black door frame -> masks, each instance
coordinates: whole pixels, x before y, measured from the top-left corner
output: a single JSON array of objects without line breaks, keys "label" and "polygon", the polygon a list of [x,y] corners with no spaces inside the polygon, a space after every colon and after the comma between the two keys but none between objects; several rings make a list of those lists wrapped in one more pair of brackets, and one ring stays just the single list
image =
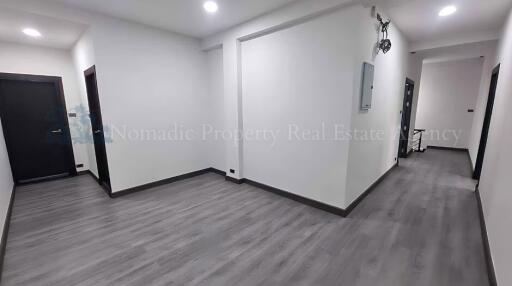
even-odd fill
[{"label": "black door frame", "polygon": [[492,73],[491,80],[488,97],[482,130],[478,152],[477,158],[473,175],[473,179],[480,180],[480,178],[483,166],[485,155],[492,116],[494,106],[497,84],[499,80],[500,64],[499,64],[493,69]]},{"label": "black door frame", "polygon": [[[56,89],[57,94],[64,113],[64,126],[63,130],[64,142],[67,150],[66,154],[67,154],[66,159],[69,171],[69,176],[77,176],[77,172],[75,162],[71,136],[65,99],[62,81],[62,77],[54,76],[36,75],[26,74],[0,73],[0,80],[11,80],[42,83],[53,83]],[[54,177],[44,178],[26,183],[20,183],[15,179],[18,177],[14,170],[11,168],[14,180],[16,185],[30,184],[48,180],[61,178],[63,177]],[[10,163],[13,166],[14,156],[11,151],[12,142],[10,142],[8,136],[4,136]],[[6,130],[5,122],[2,121],[2,126],[3,130]],[[0,107],[0,114],[2,109]]]},{"label": "black door frame", "polygon": [[[91,121],[91,130],[93,138],[93,142],[95,150],[96,157],[96,161],[98,172],[97,182],[101,185],[109,196],[112,197],[112,194],[110,178],[110,174],[108,162],[108,158],[105,144],[103,123],[101,111],[101,105],[99,101],[99,93],[97,83],[97,75],[95,65],[92,66],[84,71],[84,80],[86,84],[86,89],[89,108],[89,112]],[[92,76],[90,75],[94,75],[94,84],[95,92],[98,98],[98,108],[101,112],[97,116],[96,120],[98,120],[101,126],[103,148],[105,149],[105,155],[104,162],[105,166],[102,166],[107,170],[100,170],[100,164],[98,164],[98,157],[96,143],[94,136],[94,126],[91,115],[90,104],[90,97],[89,90],[87,90],[87,77]],[[101,175],[105,171],[107,178],[105,178]]]},{"label": "black door frame", "polygon": [[[400,137],[398,155],[399,158],[407,158],[409,154],[408,151],[409,140],[410,130],[410,126],[414,96],[415,82],[408,78],[406,78],[405,85],[403,102],[402,111],[402,117],[400,131]],[[405,112],[406,108],[407,100],[410,95],[410,106],[411,104],[408,114]],[[412,85],[413,87],[411,94],[408,94],[408,86]],[[407,134],[404,134],[404,126],[408,126],[407,130]],[[404,143],[405,145],[405,150],[403,153],[402,150]]]}]

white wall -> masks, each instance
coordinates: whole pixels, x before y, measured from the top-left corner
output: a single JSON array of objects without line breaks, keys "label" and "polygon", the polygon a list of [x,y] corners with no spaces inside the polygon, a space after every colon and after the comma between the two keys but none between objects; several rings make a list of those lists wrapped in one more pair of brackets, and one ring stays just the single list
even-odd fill
[{"label": "white wall", "polygon": [[[203,41],[203,48],[223,44],[224,76],[225,128],[245,133],[246,137],[243,142],[226,141],[226,168],[235,169],[235,174],[228,174],[236,178],[247,178],[340,208],[346,208],[350,203],[394,164],[398,149],[398,133],[408,57],[407,44],[398,29],[392,27],[390,35],[393,42],[393,51],[385,55],[373,56],[377,35],[375,24],[376,20],[370,16],[370,9],[357,5],[348,5],[348,1],[320,1],[313,7],[303,7],[304,2],[299,2]],[[360,83],[363,60],[376,64],[376,73],[375,109],[367,113],[359,113]],[[342,126],[345,132],[353,128],[384,130],[385,136],[378,142],[351,142],[344,136],[334,137],[335,126]],[[276,143],[269,137],[254,141],[254,132],[263,130],[279,134]],[[289,140],[290,124],[296,124],[301,132],[306,132],[304,140],[297,140],[295,130]],[[325,141],[321,134],[320,142],[308,131],[322,131],[322,123],[325,123]],[[363,162],[369,159],[376,164],[367,172]],[[355,176],[353,172],[365,168],[365,174]]]},{"label": "white wall", "polygon": [[[0,123],[0,231],[2,231],[6,222],[7,214],[11,197],[14,184],[9,160],[6,147],[2,127]],[[0,239],[4,239],[1,236]]]},{"label": "white wall", "polygon": [[[17,44],[0,42],[0,72],[57,76],[62,77],[66,106],[68,113],[75,112],[82,102],[80,96],[79,89],[73,67],[73,63],[71,55],[68,51]],[[88,170],[89,162],[85,145],[81,143],[81,124],[78,117],[76,118],[68,118],[70,126],[73,144],[73,148],[76,164],[84,164],[83,168],[77,170]]]},{"label": "white wall", "polygon": [[470,144],[470,134],[472,129],[474,113],[467,112],[470,109],[475,109],[479,93],[482,74],[483,59],[479,58],[469,59],[435,63],[425,63],[423,67],[417,114],[416,123],[416,128],[428,130],[424,135],[424,146],[431,146],[450,147],[468,149]]},{"label": "white wall", "polygon": [[[489,71],[482,74],[479,96],[477,100],[477,106],[480,106],[482,100],[486,100],[490,81],[490,72],[495,64],[496,51],[498,40],[491,41],[487,41],[430,49],[423,50],[410,55],[408,73],[408,77],[414,80],[416,84],[415,89],[415,93],[413,103],[413,109],[411,119],[411,127],[416,128],[415,123],[419,98],[419,91],[421,87],[421,79],[423,63],[437,63],[451,61],[471,59],[482,57],[484,58],[483,67],[483,71]],[[475,134],[481,131],[483,121],[484,111],[477,108],[474,113],[474,117],[470,135],[469,148],[470,153],[476,158],[480,136]]]},{"label": "white wall", "polygon": [[480,82],[479,96],[478,96],[470,135],[469,144],[469,151],[473,166],[475,166],[479,148],[486,107],[492,75],[492,71],[497,65],[496,61],[497,43],[492,43],[485,51],[483,66],[482,71],[482,76]]},{"label": "white wall", "polygon": [[[376,36],[374,23],[375,19],[370,18],[368,9],[361,11],[358,17],[362,19],[359,24],[354,26],[359,28],[355,32],[361,34],[360,45],[358,49],[359,53],[355,55],[357,63],[354,72],[354,85],[356,86],[352,106],[352,122],[351,129],[355,136],[357,131],[363,130],[369,135],[354,137],[350,143],[346,190],[346,207],[350,204],[393,166],[396,162],[399,145],[399,133],[401,121],[401,111],[403,104],[403,99],[408,66],[408,43],[396,26],[391,25],[389,33],[393,46],[392,50],[385,55],[381,53],[373,61],[371,45],[375,43]],[[360,87],[361,77],[360,66],[363,61],[373,62],[375,66],[375,72],[372,109],[367,112],[360,110]],[[372,137],[372,133],[381,135]]]},{"label": "white wall", "polygon": [[[335,140],[334,135],[336,123],[349,127],[354,84],[353,79],[356,66],[353,56],[361,48],[356,41],[348,43],[347,39],[357,37],[352,28],[362,14],[362,8],[353,7],[283,30],[243,42],[241,47],[242,61],[242,78],[243,128],[244,132],[271,131],[278,135],[276,140],[271,136],[247,136],[243,146],[243,173],[246,178],[292,192],[299,195],[343,208],[344,204],[344,189],[349,141]],[[303,134],[308,131],[321,132],[323,124],[326,138]]]},{"label": "white wall", "polygon": [[[245,39],[245,40],[285,28],[300,24],[314,18],[350,5],[354,0],[315,0],[314,3],[310,1],[296,1],[282,8],[266,14],[241,25],[202,40],[202,44],[203,50],[208,50],[222,45],[223,49],[224,83],[224,109],[225,117],[224,124],[225,129],[234,132],[241,132],[243,128],[242,108],[241,75],[241,51],[240,40]],[[228,175],[237,179],[243,178],[242,158],[243,154],[243,141],[232,139],[226,142],[225,154],[226,170]],[[229,172],[230,168],[234,170],[234,174]]]},{"label": "white wall", "polygon": [[[499,79],[488,141],[481,179],[479,187],[481,194],[485,219],[486,220],[491,250],[497,277],[498,285],[512,285],[512,273],[509,268],[512,263],[512,228],[510,223],[512,216],[512,193],[511,189],[512,183],[512,148],[512,133],[510,129],[512,125],[512,114],[510,110],[512,106],[512,65],[512,12],[504,28],[496,59],[493,65],[501,64]],[[478,110],[485,110],[486,100],[479,100]],[[487,75],[492,71],[486,70]],[[481,132],[477,130],[475,136]]]},{"label": "white wall", "polygon": [[[91,27],[90,31],[94,45],[94,54],[103,122],[107,134],[113,134],[112,142],[107,142],[106,146],[112,187],[114,192],[210,167],[207,153],[207,142],[201,139],[202,125],[208,122],[209,116],[207,86],[207,67],[206,54],[200,49],[199,40],[137,24],[114,19],[99,17]],[[188,140],[173,132],[186,132],[191,129],[192,137]]]},{"label": "white wall", "polygon": [[415,82],[412,106],[410,126],[409,142],[408,151],[409,151],[414,147],[416,147],[413,142],[414,138],[414,129],[416,129],[416,121],[420,90],[421,88],[421,81],[423,62],[423,58],[416,54],[410,54],[409,56],[407,72],[407,77]]},{"label": "white wall", "polygon": [[208,85],[207,85],[209,100],[208,104],[210,112],[210,117],[208,121],[208,124],[205,129],[206,138],[209,140],[208,147],[208,155],[210,159],[210,166],[219,170],[224,171],[226,170],[225,154],[225,141],[221,135],[214,132],[224,130],[224,118],[225,114],[224,109],[224,93],[223,82],[224,78],[223,67],[223,51],[221,47],[205,52],[207,53],[208,75]]},{"label": "white wall", "polygon": [[78,114],[82,128],[82,135],[85,140],[83,143],[89,163],[89,170],[97,176],[98,176],[97,166],[96,162],[94,146],[92,138],[92,133],[89,112],[88,102],[85,81],[84,71],[95,65],[94,46],[91,31],[87,30],[82,36],[75,45],[72,51],[72,55],[77,82],[79,90],[79,97],[83,107],[80,113]]}]

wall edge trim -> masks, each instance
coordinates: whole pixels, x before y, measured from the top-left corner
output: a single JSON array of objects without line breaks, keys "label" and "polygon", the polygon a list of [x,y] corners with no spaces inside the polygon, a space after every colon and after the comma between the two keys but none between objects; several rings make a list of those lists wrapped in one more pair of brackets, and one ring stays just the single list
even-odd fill
[{"label": "wall edge trim", "polygon": [[358,197],[345,209],[337,207],[321,202],[302,196],[277,188],[258,182],[246,178],[240,179],[235,179],[226,175],[226,180],[239,184],[245,183],[259,188],[266,191],[279,195],[298,202],[342,217],[348,217],[351,213],[369,194],[373,192],[380,183],[397,167],[398,167],[398,163],[396,163],[369,187]]},{"label": "wall edge trim", "polygon": [[427,149],[430,149],[445,150],[456,151],[469,152],[469,149],[467,148],[463,148],[451,147],[435,146],[429,145],[428,144]]},{"label": "wall edge trim", "polygon": [[190,178],[205,174],[211,172],[218,173],[212,168],[208,168],[195,171],[191,172],[161,180],[145,184],[115,192],[112,192],[110,197],[115,198],[127,195],[133,193],[145,190],[164,185],[179,181]]},{"label": "wall edge trim", "polygon": [[315,200],[306,197],[291,193],[287,191],[280,189],[267,185],[248,179],[242,179],[242,183],[245,183],[271,193],[284,197],[311,207],[325,211],[345,218],[348,214],[345,209],[340,208]]},{"label": "wall edge trim", "polygon": [[472,178],[475,171],[475,170],[471,156],[470,150],[467,148],[460,148],[450,147],[432,146],[427,146],[427,149],[443,150],[460,152],[464,152],[466,153],[470,164],[471,172],[471,176]]},{"label": "wall edge trim", "polygon": [[112,194],[111,190],[109,188],[102,184],[98,177],[91,171],[89,170],[86,170],[78,172],[77,176],[86,175],[90,175],[102,188],[108,196],[112,198],[113,197]]},{"label": "wall edge trim", "polygon": [[478,206],[480,224],[484,253],[489,280],[490,286],[497,286],[496,272],[495,271],[494,264],[492,256],[491,251],[485,219],[480,193],[478,186],[476,187],[475,194]]},{"label": "wall edge trim", "polygon": [[380,183],[385,180],[388,175],[392,173],[399,165],[398,163],[395,163],[391,168],[382,175],[360,195],[346,208],[347,213],[351,213],[369,194],[373,192]]},{"label": "wall edge trim", "polygon": [[[370,193],[374,191],[379,184],[399,165],[396,163],[380,177],[357,198],[345,209],[337,207],[302,196],[277,188],[246,178],[238,179],[226,175],[226,172],[220,170],[212,167],[180,175],[157,181],[116,192],[110,195],[111,198],[116,198],[137,192],[187,179],[208,173],[213,173],[224,176],[225,180],[237,184],[247,184],[298,202],[342,217],[347,217]],[[96,179],[93,173],[88,170],[80,172],[81,175],[88,174]]]},{"label": "wall edge trim", "polygon": [[17,185],[13,184],[10,201],[9,204],[5,222],[4,227],[2,232],[2,236],[0,244],[0,283],[2,278],[3,272],[4,261],[7,243],[7,241],[9,230],[11,219],[13,206],[15,197],[15,192],[16,186]]}]

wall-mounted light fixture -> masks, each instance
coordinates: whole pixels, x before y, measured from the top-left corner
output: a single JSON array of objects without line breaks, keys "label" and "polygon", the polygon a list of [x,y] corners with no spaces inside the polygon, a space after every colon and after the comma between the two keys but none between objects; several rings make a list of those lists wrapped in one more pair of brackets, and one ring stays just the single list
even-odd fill
[{"label": "wall-mounted light fixture", "polygon": [[379,52],[380,50],[385,54],[391,50],[392,44],[390,39],[388,39],[388,29],[391,22],[390,18],[388,20],[384,22],[380,14],[377,14],[377,19],[379,22],[379,29],[381,34],[382,32],[382,39],[379,41],[378,46]]}]

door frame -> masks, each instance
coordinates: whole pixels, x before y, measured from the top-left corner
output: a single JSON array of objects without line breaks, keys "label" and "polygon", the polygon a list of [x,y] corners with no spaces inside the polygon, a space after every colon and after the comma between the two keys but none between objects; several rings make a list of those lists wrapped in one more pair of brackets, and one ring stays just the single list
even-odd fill
[{"label": "door frame", "polygon": [[[408,148],[409,146],[409,137],[411,129],[410,123],[411,121],[412,110],[414,98],[414,94],[415,82],[409,78],[406,77],[404,93],[402,108],[401,115],[400,136],[399,140],[399,144],[398,157],[401,158],[407,158],[409,154]],[[409,126],[408,131],[408,135],[407,133],[406,139],[402,139],[403,137],[403,132],[404,122],[407,116],[405,112],[405,106],[408,95],[407,92],[407,86],[412,84],[413,88],[411,96],[411,103],[410,101],[411,107],[409,117],[409,122],[406,124]],[[405,153],[401,152],[402,146],[402,145],[405,140],[407,142],[405,147],[406,147]]]},{"label": "door frame", "polygon": [[[101,178],[101,173],[99,169],[95,144],[94,137],[94,132],[92,124],[92,120],[90,117],[91,123],[91,130],[93,138],[93,143],[95,151],[96,157],[96,162],[98,173],[98,177],[94,176],[97,181],[99,185],[101,185],[109,196],[112,197],[111,181],[108,161],[108,157],[106,147],[106,142],[103,136],[103,143],[105,150],[105,161],[107,170],[106,171],[108,175],[108,181],[105,181],[104,178]],[[88,76],[94,75],[96,94],[98,97],[98,107],[100,110],[99,118],[101,122],[102,126],[102,131],[104,130],[103,125],[103,119],[101,109],[101,105],[99,102],[99,93],[97,81],[97,74],[95,65],[94,65],[84,71],[84,81],[87,86],[86,80]],[[89,103],[89,93],[86,87],[86,93],[89,110],[89,117],[91,113]]]},{"label": "door frame", "polygon": [[[54,76],[7,73],[0,73],[0,80],[11,80],[42,83],[53,83],[55,87],[58,99],[64,113],[64,128],[63,133],[66,152],[66,159],[69,171],[69,176],[77,176],[76,166],[68,118],[63,86],[62,81],[62,77]],[[14,170],[11,168],[14,181],[16,185],[28,184],[60,178],[63,177],[52,177],[42,178],[38,180],[37,179],[29,182],[23,183],[18,182],[16,178],[18,177]],[[14,154],[11,153],[12,143],[6,135],[4,131],[4,137],[10,164],[13,165],[14,159]],[[5,122],[2,121],[2,129],[6,130]],[[0,116],[3,116],[3,108],[0,106]],[[4,96],[1,93],[0,96]]]},{"label": "door frame", "polygon": [[[488,138],[494,105],[497,85],[499,81],[500,65],[499,63],[493,70],[491,75],[491,79],[486,107],[480,140],[477,156],[475,167],[473,174],[473,179],[480,180],[481,173],[483,168],[483,166],[486,150]],[[493,77],[497,77],[496,81],[493,87]],[[491,91],[494,89],[494,92]]]}]

